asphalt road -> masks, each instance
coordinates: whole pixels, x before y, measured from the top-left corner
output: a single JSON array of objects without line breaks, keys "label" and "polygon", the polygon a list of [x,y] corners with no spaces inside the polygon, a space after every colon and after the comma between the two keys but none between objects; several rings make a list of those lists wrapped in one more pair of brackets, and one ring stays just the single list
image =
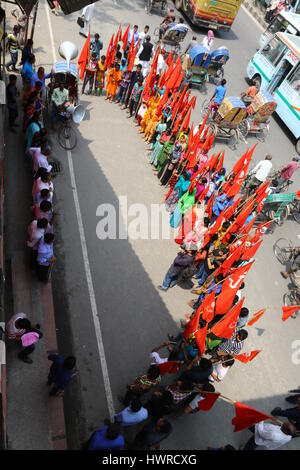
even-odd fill
[{"label": "asphalt road", "polygon": [[[61,162],[62,171],[55,180],[57,218],[55,251],[58,260],[53,273],[53,286],[59,345],[64,353],[74,352],[77,357],[79,373],[65,400],[69,447],[76,448],[109,414],[106,391],[111,389],[114,409],[120,411],[117,395],[123,392],[126,384],[138,374],[144,372],[149,362],[148,355],[152,348],[164,340],[168,332],[177,332],[179,319],[189,310],[185,302],[192,297],[190,292],[177,287],[163,294],[157,288],[175,255],[177,247],[171,240],[99,240],[95,230],[100,218],[95,214],[100,204],[112,204],[119,214],[118,196],[127,196],[128,204],[141,203],[147,207],[162,200],[163,192],[153,175],[147,160],[145,145],[137,134],[136,127],[116,105],[105,102],[103,98],[83,95],[81,102],[86,108],[86,116],[78,129],[78,146],[70,153],[63,151],[57,144],[53,135],[55,157]],[[250,364],[236,364],[224,382],[218,389],[226,396],[267,412],[277,405],[284,406],[283,397],[289,389],[299,385],[299,365],[292,363],[292,343],[299,338],[296,320],[281,321],[282,297],[289,284],[279,276],[280,266],[273,255],[272,246],[275,240],[282,236],[298,242],[299,227],[294,221],[289,221],[266,238],[259,252],[254,266],[247,277],[245,305],[253,312],[263,307],[270,307],[256,327],[249,328],[249,337],[245,350],[262,349],[261,355]],[[196,415],[171,417],[175,430],[162,447],[172,449],[205,449],[208,445],[217,446],[228,443],[239,445],[249,439],[248,432],[234,434],[231,424],[235,409],[232,404],[220,400],[210,412]],[[247,62],[256,50],[260,31],[256,23],[241,9],[230,33],[217,34],[215,45],[226,45],[230,51],[230,60],[225,67],[229,94],[238,96],[247,86],[245,80]],[[54,61],[50,31],[53,31],[55,53],[63,40],[72,40],[81,50],[84,40],[78,33],[77,14],[63,17],[47,16],[44,1],[40,5],[35,36],[35,44],[39,62],[49,69]],[[117,29],[119,22],[150,26],[150,34],[161,19],[158,14],[147,16],[143,8],[143,1],[132,2],[119,0],[112,1],[97,2],[95,17],[92,23],[92,32],[100,32],[106,48],[111,35]],[[274,168],[288,162],[294,151],[293,143],[287,131],[278,120],[272,119],[271,131],[266,143],[258,145],[253,161],[261,160],[267,151],[273,155]],[[234,153],[226,147],[225,166],[229,169],[247,147],[241,143]],[[197,105],[193,116],[196,124],[200,103],[206,97],[197,92]],[[103,380],[103,364],[107,364],[107,374]],[[212,94],[213,86],[208,84],[208,96]],[[216,149],[225,147],[220,143],[216,143]],[[292,443],[288,448],[297,448],[296,443]],[[196,33],[202,38],[203,30]],[[256,141],[249,139],[249,146]]]}]

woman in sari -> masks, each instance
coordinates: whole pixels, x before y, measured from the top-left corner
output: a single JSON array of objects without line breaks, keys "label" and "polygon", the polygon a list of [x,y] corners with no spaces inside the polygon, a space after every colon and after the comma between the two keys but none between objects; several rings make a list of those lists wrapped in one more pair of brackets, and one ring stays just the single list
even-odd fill
[{"label": "woman in sari", "polygon": [[104,88],[105,82],[105,71],[106,73],[105,60],[106,56],[102,55],[100,60],[98,62],[98,66],[96,74],[95,87],[95,91],[97,96],[101,96]]},{"label": "woman in sari", "polygon": [[164,169],[160,177],[161,185],[165,186],[168,182],[177,166],[179,162],[181,156],[182,150],[182,145],[180,142],[176,142],[168,160],[167,165],[165,165]]},{"label": "woman in sari", "polygon": [[166,163],[175,143],[175,136],[171,136],[169,140],[165,143],[158,157],[157,158],[157,164],[156,166],[154,161],[154,164],[157,169],[158,173],[158,175],[156,176],[160,177],[162,173],[163,168]]},{"label": "woman in sari", "polygon": [[167,125],[163,116],[161,120],[158,124],[157,124],[153,138],[151,144],[150,142],[149,150],[153,150],[154,147],[157,140],[159,140],[160,136],[167,130]]},{"label": "woman in sari", "polygon": [[190,176],[191,176],[189,172],[185,173],[183,173],[179,178],[179,179],[170,195],[167,199],[165,203],[166,209],[167,211],[172,213],[175,209],[177,205],[179,200],[188,189],[189,186],[191,182],[190,180]]},{"label": "woman in sari", "polygon": [[107,77],[107,84],[106,91],[107,91],[105,100],[108,100],[110,96],[110,102],[113,102],[115,96],[120,82],[121,80],[121,74],[120,67],[119,63],[114,65],[113,64],[109,70]]},{"label": "woman in sari", "polygon": [[199,201],[196,206],[199,214],[195,223],[194,227],[186,236],[183,241],[182,245],[185,249],[190,250],[199,250],[203,244],[204,238],[207,232],[208,232],[209,218],[204,216],[205,209],[203,203]]},{"label": "woman in sari", "polygon": [[180,226],[181,225],[183,216],[192,208],[195,203],[196,187],[193,188],[192,185],[191,186],[185,194],[179,199],[178,204],[171,217],[170,222],[171,227],[176,228]]},{"label": "woman in sari", "polygon": [[[157,135],[156,140],[149,158],[149,162],[152,164],[156,161],[165,143],[169,140],[171,135],[171,131],[169,130],[164,131],[166,132],[159,132]],[[159,125],[157,127],[161,125],[159,123]]]}]

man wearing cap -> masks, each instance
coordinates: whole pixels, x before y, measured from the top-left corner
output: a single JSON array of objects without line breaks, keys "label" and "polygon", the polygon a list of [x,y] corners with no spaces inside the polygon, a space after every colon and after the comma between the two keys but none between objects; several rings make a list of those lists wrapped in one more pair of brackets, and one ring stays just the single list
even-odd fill
[{"label": "man wearing cap", "polygon": [[281,186],[286,182],[291,179],[296,170],[300,168],[299,160],[300,162],[300,157],[297,155],[292,158],[292,160],[281,170],[280,177],[278,180],[279,186]]},{"label": "man wearing cap", "polygon": [[149,68],[150,60],[153,56],[153,52],[154,48],[152,42],[151,44],[151,39],[149,35],[145,36],[145,41],[141,46],[137,54],[137,56],[139,59],[142,66],[142,71],[144,79],[145,78],[149,72]]}]

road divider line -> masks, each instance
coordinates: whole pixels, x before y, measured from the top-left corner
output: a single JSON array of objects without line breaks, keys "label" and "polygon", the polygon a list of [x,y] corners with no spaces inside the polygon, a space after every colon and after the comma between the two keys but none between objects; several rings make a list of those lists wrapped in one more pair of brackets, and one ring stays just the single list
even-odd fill
[{"label": "road divider line", "polygon": [[[111,388],[107,364],[103,340],[96,300],[89,260],[87,246],[84,229],[77,188],[75,174],[73,164],[71,151],[68,150],[67,153],[70,176],[73,196],[81,245],[83,259],[91,307],[97,343],[101,366],[109,414],[112,421],[115,413]],[[49,12],[49,8],[46,4],[47,17],[53,58],[53,61],[56,62],[56,54],[52,26]]]}]

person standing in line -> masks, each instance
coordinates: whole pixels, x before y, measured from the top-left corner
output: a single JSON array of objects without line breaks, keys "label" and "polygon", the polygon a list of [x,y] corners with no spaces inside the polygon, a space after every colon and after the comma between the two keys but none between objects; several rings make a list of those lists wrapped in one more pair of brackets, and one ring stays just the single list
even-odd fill
[{"label": "person standing in line", "polygon": [[137,397],[131,401],[129,406],[125,408],[119,413],[114,415],[114,421],[119,423],[122,427],[127,427],[135,425],[144,421],[148,418],[148,413],[147,409],[142,406],[140,401]]},{"label": "person standing in line", "polygon": [[[54,233],[46,233],[40,241],[38,246],[37,263],[37,274],[40,281],[47,282],[49,279],[51,271],[51,266],[55,263],[56,259],[54,256],[53,249]],[[42,201],[45,202],[47,201]]]},{"label": "person standing in line", "polygon": [[103,43],[100,39],[100,35],[97,33],[95,33],[94,38],[94,39],[91,43],[90,47],[91,53],[96,53],[96,57],[99,62],[100,59],[100,52],[103,48]]},{"label": "person standing in line", "polygon": [[137,56],[139,59],[142,66],[142,71],[144,79],[148,74],[149,72],[149,67],[151,58],[153,57],[153,53],[154,47],[152,43],[150,42],[151,38],[148,34],[145,38],[145,40],[140,47],[139,52],[138,50]]},{"label": "person standing in line", "polygon": [[136,84],[135,82],[135,84],[132,91],[130,100],[129,105],[129,116],[127,117],[131,118],[136,110],[137,107],[140,100],[141,95],[143,91],[144,86],[143,85],[143,80],[141,79],[140,78]]},{"label": "person standing in line", "polygon": [[92,18],[94,13],[94,8],[95,6],[93,2],[92,4],[88,5],[82,9],[82,18],[84,21],[84,25],[79,33],[81,35],[87,38],[88,36],[90,24]]},{"label": "person standing in line", "polygon": [[129,31],[126,49],[125,49],[124,53],[124,57],[127,59],[129,51],[132,41],[134,41],[134,48],[139,40],[138,25],[134,25],[134,27]]},{"label": "person standing in line", "polygon": [[14,128],[18,124],[14,123],[18,116],[18,112],[17,97],[19,94],[16,84],[17,84],[17,79],[16,75],[12,74],[10,75],[9,76],[9,82],[6,88],[6,95],[7,101],[9,130],[14,133],[16,132]]},{"label": "person standing in line", "polygon": [[6,68],[9,72],[12,65],[12,71],[18,72],[18,70],[16,66],[18,59],[18,49],[20,48],[18,40],[18,36],[19,28],[16,24],[13,28],[13,32],[7,35],[6,50],[10,53],[11,59],[6,65]]},{"label": "person standing in line", "polygon": [[43,336],[43,335],[40,330],[40,326],[41,325],[37,324],[36,325],[32,327],[26,328],[25,333],[21,336],[21,340],[23,348],[21,352],[18,354],[18,358],[24,362],[28,364],[32,364],[33,360],[29,357],[28,357],[35,349],[35,345]]},{"label": "person standing in line", "polygon": [[295,437],[296,433],[296,429],[294,425],[290,422],[286,422],[281,425],[270,423],[265,422],[267,421],[263,421],[253,426],[248,429],[254,434],[248,441],[244,446],[243,450],[255,450],[258,446],[262,446],[269,450],[273,450],[277,449],[291,441],[292,437]]},{"label": "person standing in line", "polygon": [[139,35],[140,46],[141,44],[142,46],[144,42],[147,35],[148,35],[149,29],[150,29],[148,25],[145,25],[144,29]]},{"label": "person standing in line", "polygon": [[173,262],[165,276],[162,285],[159,285],[158,288],[163,291],[167,291],[170,288],[174,287],[176,284],[179,276],[182,271],[189,266],[194,262],[194,252],[191,250],[181,250],[176,257]]},{"label": "person standing in line", "polygon": [[22,312],[13,315],[10,319],[6,324],[6,326],[5,330],[7,335],[10,340],[19,341],[20,341],[22,336],[31,325],[30,321],[27,318],[26,314]]},{"label": "person standing in line", "polygon": [[47,384],[52,387],[49,393],[50,396],[62,396],[65,390],[71,381],[73,375],[73,371],[76,364],[76,358],[73,356],[69,356],[66,358],[60,354],[50,354],[47,359],[52,362],[48,376]]},{"label": "person standing in line", "polygon": [[111,424],[101,426],[93,433],[86,445],[87,449],[92,451],[101,450],[99,451],[108,450],[123,450],[125,446],[125,441],[124,437],[121,433],[120,425],[117,423],[109,423]]},{"label": "person standing in line", "polygon": [[136,83],[140,80],[143,81],[142,66],[143,65],[139,64],[136,66],[136,70],[135,70],[131,73],[131,77],[126,96],[123,108],[121,109],[126,109],[128,106],[133,88]]},{"label": "person standing in line", "polygon": [[92,94],[94,85],[95,77],[95,75],[97,71],[98,65],[98,61],[96,56],[96,52],[92,52],[91,56],[87,61],[86,67],[85,69],[85,73],[82,90],[82,94],[84,94],[87,83],[89,83],[89,90],[87,94]]}]

